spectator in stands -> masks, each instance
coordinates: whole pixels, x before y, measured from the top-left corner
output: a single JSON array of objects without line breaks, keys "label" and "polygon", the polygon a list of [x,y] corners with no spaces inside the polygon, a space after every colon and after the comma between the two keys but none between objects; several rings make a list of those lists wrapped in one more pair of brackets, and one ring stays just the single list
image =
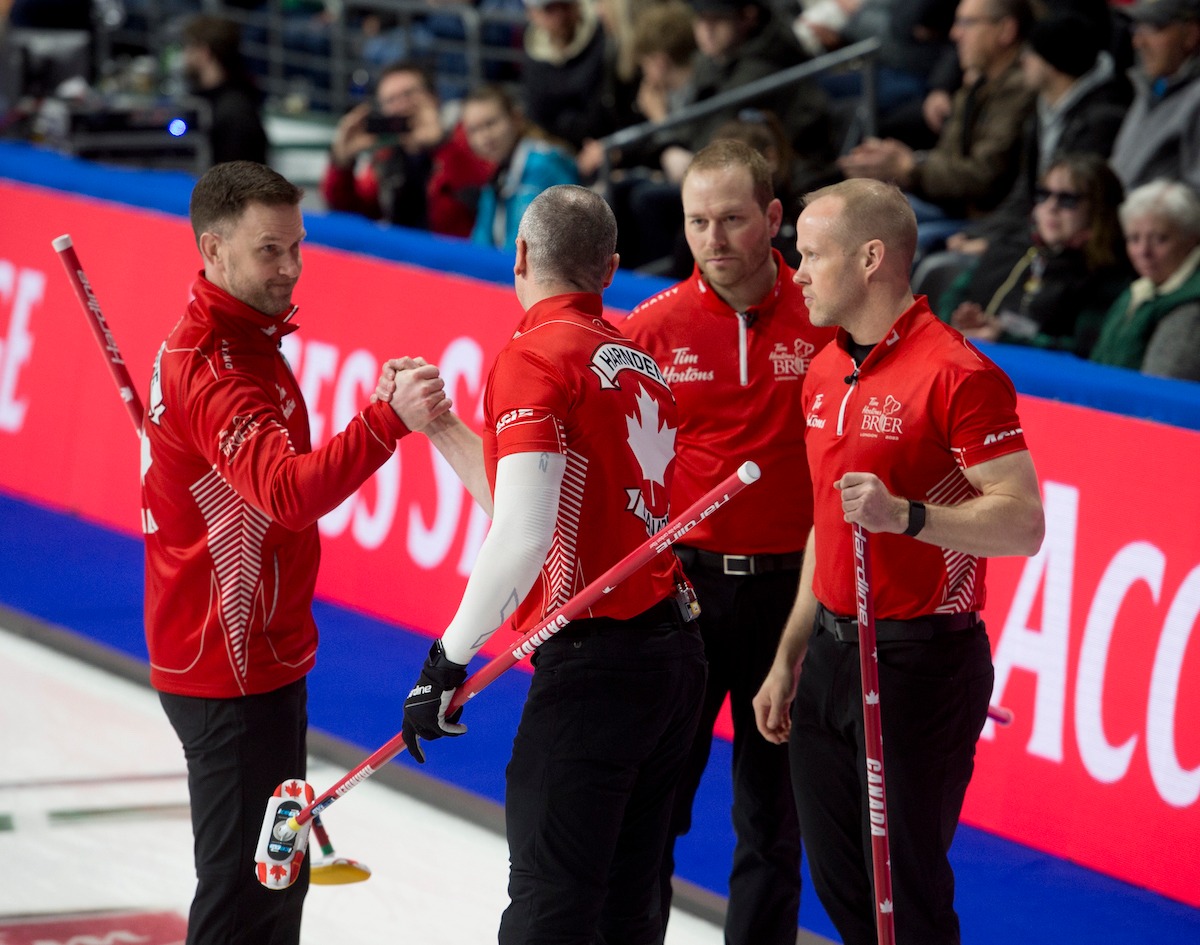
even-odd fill
[{"label": "spectator in stands", "polygon": [[[594,5],[605,35],[605,83],[601,90],[604,106],[613,130],[628,126],[642,120],[635,103],[641,80],[634,44],[635,19],[644,0],[595,0]],[[662,0],[654,0],[654,6]]]},{"label": "spectator in stands", "polygon": [[1051,161],[1058,153],[1094,153],[1107,158],[1131,100],[1131,90],[1126,77],[1117,75],[1112,55],[1102,47],[1104,40],[1091,21],[1074,13],[1053,14],[1033,25],[1020,61],[1025,85],[1036,93],[1036,105],[1024,128],[1021,173],[1012,195],[1019,203],[1014,213],[1027,220],[1038,180],[1047,172]]},{"label": "spectator in stands", "polygon": [[[695,13],[694,29],[699,55],[692,80],[695,101],[700,102],[797,65],[809,58],[768,0],[690,0]],[[665,155],[671,180],[680,180],[695,151],[709,142],[716,128],[735,117],[740,108],[753,106],[777,114],[798,156],[812,164],[815,177],[825,173],[832,154],[831,121],[827,97],[817,82],[809,80],[714,113],[683,128],[677,136],[682,144],[675,155]]]},{"label": "spectator in stands", "polygon": [[[793,32],[807,52],[815,57],[870,38],[878,38],[882,44],[876,60],[877,70],[876,103],[881,112],[888,113],[900,105],[922,100],[927,90],[926,84],[931,69],[944,52],[953,48],[948,39],[956,0],[805,0],[800,13],[793,22]],[[821,84],[835,99],[861,95],[861,72],[851,71],[821,76]]]},{"label": "spectator in stands", "polygon": [[683,107],[691,97],[697,48],[695,39],[694,18],[690,8],[681,0],[667,0],[642,9],[635,18],[631,46],[640,76],[634,107],[644,121],[662,122]]},{"label": "spectator in stands", "polygon": [[1138,65],[1133,72],[1135,98],[1113,147],[1112,164],[1128,190],[1160,177],[1180,179],[1200,188],[1200,0],[1143,0],[1126,9],[1133,22],[1133,44]]},{"label": "spectator in stands", "polygon": [[[918,150],[933,147],[952,109],[954,92],[962,85],[963,75],[955,48],[952,44],[947,51],[928,64],[928,93],[920,102],[906,104],[880,116],[881,136],[898,138]],[[1116,72],[1122,76],[1132,63],[1132,52],[1124,18],[1115,16],[1108,0],[1048,0],[1035,6],[1043,16],[1071,13],[1087,19],[1101,39],[1102,46],[1114,59]],[[907,0],[895,8],[896,26],[919,40],[927,41],[936,36],[948,35],[952,26],[957,0]]]},{"label": "spectator in stands", "polygon": [[[637,83],[630,117],[633,123],[666,121],[692,98],[692,81],[695,65],[696,46],[691,8],[682,0],[662,0],[640,10],[634,19],[626,48],[633,61]],[[673,130],[609,156],[613,168],[651,167],[661,173],[660,157],[664,146],[675,141]],[[581,171],[599,166],[599,154],[595,141],[588,141],[580,153]]]},{"label": "spectator in stands", "polygon": [[1160,179],[1134,189],[1121,207],[1120,216],[1129,256],[1138,276],[1112,306],[1105,319],[1090,359],[1096,362],[1131,368],[1146,374],[1200,380],[1200,195],[1183,182]]},{"label": "spectator in stands", "polygon": [[262,164],[267,162],[268,140],[261,117],[261,97],[242,57],[240,27],[234,22],[221,16],[202,14],[190,18],[184,26],[182,57],[185,78],[192,94],[207,101],[211,110],[211,123],[208,131],[212,165],[235,160],[247,160]]},{"label": "spectator in stands", "polygon": [[1063,155],[1054,161],[1039,183],[1032,213],[1032,231],[1020,246],[996,241],[945,295],[935,310],[970,338],[1071,351],[1084,358],[1089,354],[1106,313],[1132,277],[1117,214],[1124,190],[1104,158],[1095,154]]},{"label": "spectator in stands", "polygon": [[[637,105],[637,99],[642,79],[639,69],[634,41],[636,5],[639,0],[595,0],[594,5],[605,38],[603,82],[596,93],[601,101],[603,117],[597,128],[603,128],[606,134],[644,121]],[[582,180],[593,180],[603,158],[602,150],[594,137],[587,137],[581,144],[575,160]]]},{"label": "spectator in stands", "polygon": [[[474,225],[478,191],[494,174],[494,165],[478,157],[471,149],[460,123],[444,114],[430,80],[422,68],[411,62],[399,61],[384,69],[378,81],[374,103],[364,102],[350,110],[337,124],[331,148],[331,160],[322,183],[322,193],[329,209],[351,212],[395,224],[466,238]],[[395,122],[392,132],[374,130],[390,121]]]},{"label": "spectator in stands", "polygon": [[603,98],[599,93],[605,83],[605,37],[593,6],[583,0],[524,0],[528,22],[525,34],[525,51],[521,71],[521,83],[524,112],[532,123],[578,150],[587,139],[596,139],[613,130],[605,113]]},{"label": "spectator in stands", "polygon": [[[619,225],[621,266],[638,268],[670,266],[682,226],[679,183],[695,152],[710,142],[715,131],[747,106],[778,115],[805,179],[804,190],[823,182],[832,174],[831,127],[826,95],[811,79],[670,129],[655,141],[663,177],[637,183],[612,197]],[[698,52],[689,75],[672,96],[658,95],[671,111],[700,102],[799,64],[808,57],[766,0],[691,0],[693,35]],[[649,95],[638,98],[643,107],[654,107]],[[673,75],[683,77],[687,72],[679,68]],[[645,37],[638,40],[646,50]]]},{"label": "spectator in stands", "polygon": [[1103,48],[1101,30],[1089,19],[1073,13],[1052,14],[1034,24],[1020,59],[1025,85],[1036,93],[1036,108],[1026,119],[1020,142],[1020,167],[1016,181],[1002,205],[946,239],[946,251],[925,256],[914,274],[914,289],[935,302],[947,285],[963,270],[971,267],[992,244],[999,242],[1002,259],[1015,250],[1019,255],[1026,247],[1035,193],[1053,158],[1059,154],[1092,153],[1107,157],[1127,109],[1131,91],[1126,78],[1115,74],[1113,55]]},{"label": "spectator in stands", "polygon": [[954,96],[953,108],[932,151],[918,152],[898,140],[869,138],[838,161],[846,178],[863,177],[895,182],[908,192],[919,222],[920,250],[928,251],[962,228],[964,220],[978,217],[995,208],[1012,188],[1019,167],[1020,130],[1035,100],[1023,82],[1019,60],[1021,49],[1034,18],[1029,0],[959,0],[952,32],[962,70],[971,78]]},{"label": "spectator in stands", "polygon": [[[682,169],[672,156],[677,149],[678,131],[671,127],[609,155],[612,174],[608,182],[608,197],[618,221],[618,249],[623,268],[638,268],[666,258],[673,248],[686,256],[688,272],[692,263],[682,233],[682,210],[678,184]],[[682,0],[667,0],[642,9],[635,17],[632,50],[641,75],[634,105],[642,120],[657,123],[672,117],[693,98],[692,84],[697,50],[692,9]],[[579,154],[582,168],[600,166],[599,146],[592,142]]]},{"label": "spectator in stands", "polygon": [[544,190],[554,185],[576,183],[578,179],[574,158],[566,146],[553,140],[544,131],[528,121],[510,95],[500,87],[488,85],[474,90],[464,99],[462,122],[470,146],[480,158],[489,162],[496,168],[494,177],[481,191],[477,218],[471,237],[474,242],[514,252],[519,223],[526,207]]}]

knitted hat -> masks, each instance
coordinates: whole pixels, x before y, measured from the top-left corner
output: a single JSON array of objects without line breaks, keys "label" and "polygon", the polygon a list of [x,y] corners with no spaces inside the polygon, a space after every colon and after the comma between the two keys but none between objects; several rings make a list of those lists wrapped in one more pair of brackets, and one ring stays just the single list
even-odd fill
[{"label": "knitted hat", "polygon": [[1074,78],[1080,77],[1094,66],[1101,47],[1100,37],[1092,22],[1076,14],[1059,14],[1049,16],[1034,23],[1028,35],[1028,43],[1034,52],[1054,68]]}]

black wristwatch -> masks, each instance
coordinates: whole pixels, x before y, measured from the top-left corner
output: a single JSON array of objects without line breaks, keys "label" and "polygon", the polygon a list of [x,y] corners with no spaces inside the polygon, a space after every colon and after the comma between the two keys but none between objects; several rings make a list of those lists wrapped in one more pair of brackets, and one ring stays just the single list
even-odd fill
[{"label": "black wristwatch", "polygon": [[909,500],[908,524],[903,534],[910,537],[915,537],[921,532],[925,525],[926,521],[926,508],[923,502]]}]

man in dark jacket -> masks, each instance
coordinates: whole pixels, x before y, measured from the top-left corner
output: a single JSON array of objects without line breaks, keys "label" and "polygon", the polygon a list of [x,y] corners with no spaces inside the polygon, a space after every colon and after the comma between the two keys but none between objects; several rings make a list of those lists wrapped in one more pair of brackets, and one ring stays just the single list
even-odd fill
[{"label": "man in dark jacket", "polygon": [[186,79],[192,93],[208,102],[212,112],[209,133],[212,165],[234,160],[247,160],[262,164],[267,162],[268,140],[262,121],[260,96],[244,63],[240,49],[240,30],[237,24],[220,16],[201,14],[189,20],[183,28],[183,61]]},{"label": "man in dark jacket", "polygon": [[1021,127],[1033,106],[1033,94],[1024,84],[1018,59],[1034,17],[1029,0],[959,0],[952,34],[964,74],[969,78],[954,96],[952,109],[935,146],[929,151],[919,152],[893,139],[868,139],[838,161],[846,177],[863,177],[895,182],[910,194],[918,217],[920,250],[937,246],[961,227],[961,220],[976,218],[996,208],[1012,187],[1019,165]]},{"label": "man in dark jacket", "polygon": [[1200,188],[1200,54],[1200,0],[1142,0],[1125,9],[1131,21],[1137,64],[1132,74],[1136,89],[1135,99],[1113,147],[1112,166],[1128,190],[1158,178],[1183,180],[1194,188]]},{"label": "man in dark jacket", "polygon": [[[699,52],[693,77],[694,101],[699,102],[795,66],[809,58],[789,29],[764,0],[691,0],[695,15],[694,31]],[[819,163],[832,157],[828,100],[816,82],[809,80],[712,114],[680,130],[692,153],[708,143],[716,129],[736,117],[737,112],[747,104],[777,114],[797,155]]]},{"label": "man in dark jacket", "polygon": [[605,81],[605,37],[592,6],[579,0],[524,0],[528,22],[525,34],[525,53],[522,65],[522,98],[527,116],[533,123],[577,149],[588,139],[597,139],[612,131],[600,91]]}]

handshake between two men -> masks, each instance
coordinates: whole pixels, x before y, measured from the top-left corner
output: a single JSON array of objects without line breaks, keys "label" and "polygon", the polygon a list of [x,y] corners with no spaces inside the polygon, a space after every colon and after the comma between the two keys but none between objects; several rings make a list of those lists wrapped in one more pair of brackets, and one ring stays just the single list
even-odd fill
[{"label": "handshake between two men", "polygon": [[[475,500],[490,517],[493,513],[492,498],[483,468],[481,439],[450,411],[452,405],[437,367],[420,358],[405,357],[386,361],[372,400],[387,402],[410,430],[423,432],[455,470]],[[440,640],[435,642],[419,677],[405,701],[403,735],[410,754],[419,763],[426,761],[418,737],[428,739],[465,733],[467,727],[459,723],[461,708],[447,718],[446,711],[454,692],[466,678],[466,665],[447,660]]]}]

